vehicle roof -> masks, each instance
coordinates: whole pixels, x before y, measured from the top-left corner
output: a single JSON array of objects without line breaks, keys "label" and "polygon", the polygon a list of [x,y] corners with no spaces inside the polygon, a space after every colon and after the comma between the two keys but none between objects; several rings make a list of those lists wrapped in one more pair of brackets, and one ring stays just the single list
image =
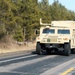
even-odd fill
[{"label": "vehicle roof", "polygon": [[75,21],[53,21],[51,22],[52,26],[57,26],[60,27],[58,26],[63,27],[75,27]]}]

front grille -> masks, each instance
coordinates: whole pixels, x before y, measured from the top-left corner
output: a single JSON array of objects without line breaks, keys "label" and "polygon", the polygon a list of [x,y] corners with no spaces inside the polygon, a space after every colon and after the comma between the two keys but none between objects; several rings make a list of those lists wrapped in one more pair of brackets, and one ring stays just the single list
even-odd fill
[{"label": "front grille", "polygon": [[48,36],[50,37],[47,39],[47,43],[49,38],[50,39],[50,42],[57,42],[57,36]]}]

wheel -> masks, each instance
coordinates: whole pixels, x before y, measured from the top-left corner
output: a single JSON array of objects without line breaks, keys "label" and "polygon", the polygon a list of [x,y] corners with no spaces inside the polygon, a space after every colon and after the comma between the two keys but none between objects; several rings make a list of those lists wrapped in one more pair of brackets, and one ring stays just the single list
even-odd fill
[{"label": "wheel", "polygon": [[64,49],[65,55],[69,56],[71,52],[70,48],[70,44],[69,43],[65,43],[64,45]]},{"label": "wheel", "polygon": [[71,53],[75,54],[75,48],[71,50]]},{"label": "wheel", "polygon": [[40,43],[37,43],[36,48],[36,53],[39,55],[43,54],[42,53],[41,49],[42,51]]}]

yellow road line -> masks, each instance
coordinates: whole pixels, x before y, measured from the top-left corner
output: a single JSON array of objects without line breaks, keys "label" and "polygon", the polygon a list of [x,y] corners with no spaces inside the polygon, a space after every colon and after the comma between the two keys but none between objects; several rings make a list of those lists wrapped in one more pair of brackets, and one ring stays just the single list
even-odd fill
[{"label": "yellow road line", "polygon": [[59,75],[66,75],[75,69],[73,68],[71,68],[61,74]]}]

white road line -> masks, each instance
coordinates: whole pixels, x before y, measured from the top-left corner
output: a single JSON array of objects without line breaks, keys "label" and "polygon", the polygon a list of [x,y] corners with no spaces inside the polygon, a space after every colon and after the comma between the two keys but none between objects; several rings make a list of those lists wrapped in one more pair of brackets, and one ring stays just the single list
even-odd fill
[{"label": "white road line", "polygon": [[[46,71],[45,72],[40,74],[41,75],[53,75],[57,73],[57,71],[58,71],[70,65],[74,62],[75,62],[75,59],[73,59],[71,60],[66,62],[61,64],[62,65],[59,65]],[[60,75],[59,73],[58,75]]]},{"label": "white road line", "polygon": [[6,60],[0,61],[0,63],[9,62],[10,61],[19,60],[25,58],[37,56],[38,55],[28,55],[30,56],[19,57]]},{"label": "white road line", "polygon": [[25,61],[17,63],[13,63],[9,65],[0,67],[0,72],[7,72],[11,71],[15,69],[17,69],[21,67],[23,67],[27,65],[33,64],[44,60],[57,57],[57,55],[53,55],[51,56],[46,56],[37,58],[30,60]]}]

